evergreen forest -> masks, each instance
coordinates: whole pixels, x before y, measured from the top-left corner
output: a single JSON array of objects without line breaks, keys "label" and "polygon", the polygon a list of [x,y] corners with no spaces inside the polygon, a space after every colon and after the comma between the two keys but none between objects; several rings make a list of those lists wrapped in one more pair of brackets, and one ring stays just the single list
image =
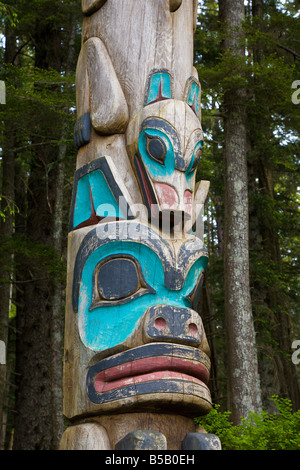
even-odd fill
[{"label": "evergreen forest", "polygon": [[[300,449],[300,146],[300,0],[268,0],[200,0],[194,46],[194,62],[199,74],[202,91],[202,124],[204,135],[203,151],[197,173],[197,180],[211,181],[204,216],[205,231],[204,240],[209,252],[209,259],[198,309],[203,321],[211,352],[211,375],[209,385],[214,405],[213,411],[205,418],[196,417],[209,431],[219,435],[225,449]],[[67,238],[76,159],[73,131],[76,119],[75,72],[81,45],[81,28],[82,16],[80,0],[0,0],[0,340],[6,347],[6,358],[0,365],[0,450],[56,450],[67,423],[62,410],[62,374],[64,343],[64,317],[67,262]]]}]

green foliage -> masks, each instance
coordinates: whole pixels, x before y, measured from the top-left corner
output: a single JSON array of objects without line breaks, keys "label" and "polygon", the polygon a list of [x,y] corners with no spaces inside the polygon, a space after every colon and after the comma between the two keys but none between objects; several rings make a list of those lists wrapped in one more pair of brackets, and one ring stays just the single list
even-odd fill
[{"label": "green foliage", "polygon": [[[9,214],[12,216],[14,216],[17,212],[18,214],[18,209],[14,202],[15,201],[10,201],[7,197],[3,197],[0,193],[0,207],[1,205],[0,211],[0,220],[1,218],[4,223],[8,214]],[[3,201],[3,200],[5,200],[4,204]]]},{"label": "green foliage", "polygon": [[2,32],[4,21],[8,21],[11,26],[15,26],[18,22],[18,16],[16,10],[12,5],[8,5],[7,3],[0,2],[0,32]]},{"label": "green foliage", "polygon": [[[58,255],[53,246],[40,243],[29,240],[22,234],[14,234],[13,238],[6,238],[2,237],[0,241],[0,269],[7,271],[22,269],[25,266],[29,267],[30,271],[26,271],[26,279],[19,279],[18,282],[23,283],[38,281],[49,281],[54,278],[64,283],[66,276],[66,269],[65,260]],[[7,259],[3,256],[8,253],[12,253],[15,256],[10,258],[9,265]],[[0,283],[8,281],[2,278],[0,274]],[[25,277],[21,273],[20,276]]]},{"label": "green foliage", "polygon": [[[216,384],[214,400],[224,406],[223,400],[226,395],[226,384],[227,376],[224,365],[228,363],[224,341],[226,330],[224,322],[224,274],[223,269],[224,225],[224,180],[223,163],[225,109],[223,103],[224,95],[239,87],[244,88],[247,117],[248,151],[249,210],[250,231],[249,236],[250,276],[252,303],[258,351],[264,358],[270,354],[278,368],[271,383],[277,387],[264,390],[264,396],[269,396],[276,390],[285,394],[289,382],[281,372],[285,370],[281,360],[290,361],[289,355],[292,338],[298,339],[300,330],[299,311],[300,272],[299,213],[300,163],[299,128],[299,106],[292,102],[292,83],[299,79],[300,67],[299,2],[261,2],[263,8],[259,13],[252,10],[253,2],[246,2],[246,18],[243,26],[245,54],[237,58],[229,51],[223,52],[222,41],[235,32],[230,24],[225,25],[220,20],[217,0],[202,0],[199,4],[198,26],[195,37],[195,62],[202,88],[202,125],[204,136],[204,146],[196,179],[210,179],[211,185],[205,208],[205,240],[209,253],[209,262],[206,274],[206,290],[209,295],[209,311],[204,319],[205,331],[212,329],[209,340],[214,343],[217,366],[212,383]],[[290,319],[291,331],[284,332],[277,326],[283,324],[282,317]],[[284,345],[283,338],[287,338]]]},{"label": "green foliage", "polygon": [[234,425],[230,420],[230,411],[220,412],[220,405],[215,405],[211,412],[206,417],[196,418],[196,422],[205,428],[206,432],[215,434],[220,438],[223,450],[300,450],[300,410],[293,412],[291,401],[274,395],[271,400],[276,406],[277,412],[273,414],[265,411],[258,413],[250,413],[248,419],[242,418],[240,425]]}]

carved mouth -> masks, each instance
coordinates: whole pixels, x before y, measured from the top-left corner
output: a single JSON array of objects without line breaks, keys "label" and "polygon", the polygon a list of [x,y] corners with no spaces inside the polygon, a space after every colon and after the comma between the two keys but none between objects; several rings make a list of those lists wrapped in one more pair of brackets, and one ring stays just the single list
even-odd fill
[{"label": "carved mouth", "polygon": [[90,368],[87,378],[88,396],[93,403],[104,403],[117,399],[152,393],[185,393],[184,388],[192,385],[192,393],[202,398],[209,394],[207,387],[210,362],[205,353],[196,348],[177,345],[170,343],[150,343],[150,344],[129,350],[102,360]]},{"label": "carved mouth", "polygon": [[95,390],[98,392],[104,392],[129,385],[148,382],[155,380],[167,380],[171,379],[184,380],[188,380],[199,384],[208,382],[208,373],[207,369],[197,362],[187,361],[183,359],[163,356],[158,356],[138,360],[110,368],[99,373],[95,378]]}]

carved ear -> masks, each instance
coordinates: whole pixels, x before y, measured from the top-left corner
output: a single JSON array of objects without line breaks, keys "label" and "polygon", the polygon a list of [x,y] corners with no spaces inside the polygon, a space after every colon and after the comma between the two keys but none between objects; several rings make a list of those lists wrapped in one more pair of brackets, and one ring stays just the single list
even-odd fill
[{"label": "carved ear", "polygon": [[154,69],[150,74],[148,78],[144,102],[144,106],[160,101],[173,98],[173,80],[171,75],[169,71],[165,69]]},{"label": "carved ear", "polygon": [[83,14],[87,15],[91,15],[92,14],[99,9],[105,4],[107,0],[82,0],[82,10]]},{"label": "carved ear", "polygon": [[187,81],[186,87],[184,95],[184,99],[198,117],[200,121],[201,119],[201,86],[199,82],[194,78],[196,77],[190,77]]},{"label": "carved ear", "polygon": [[112,160],[109,156],[104,156],[92,161],[77,170],[75,174],[69,226],[69,231],[75,230],[80,228],[97,224],[100,220],[109,218],[116,219],[132,219],[136,217],[133,206],[132,199],[119,173]]}]

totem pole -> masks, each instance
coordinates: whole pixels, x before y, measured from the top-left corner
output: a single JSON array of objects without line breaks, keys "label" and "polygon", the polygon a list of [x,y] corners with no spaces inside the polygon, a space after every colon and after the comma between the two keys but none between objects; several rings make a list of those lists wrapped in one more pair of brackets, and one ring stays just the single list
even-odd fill
[{"label": "totem pole", "polygon": [[61,439],[61,449],[135,450],[140,449],[212,449],[220,447],[218,438],[195,425],[193,417],[205,414],[211,409],[211,397],[207,386],[210,366],[209,349],[200,315],[196,312],[204,270],[207,264],[207,252],[201,237],[201,213],[209,185],[205,180],[195,185],[195,176],[200,157],[203,137],[200,121],[200,86],[193,62],[193,37],[197,14],[197,0],[82,0],[83,21],[82,44],[76,73],[77,117],[75,128],[75,142],[78,152],[70,219],[65,337],[64,376],[64,413],[71,423]]}]

